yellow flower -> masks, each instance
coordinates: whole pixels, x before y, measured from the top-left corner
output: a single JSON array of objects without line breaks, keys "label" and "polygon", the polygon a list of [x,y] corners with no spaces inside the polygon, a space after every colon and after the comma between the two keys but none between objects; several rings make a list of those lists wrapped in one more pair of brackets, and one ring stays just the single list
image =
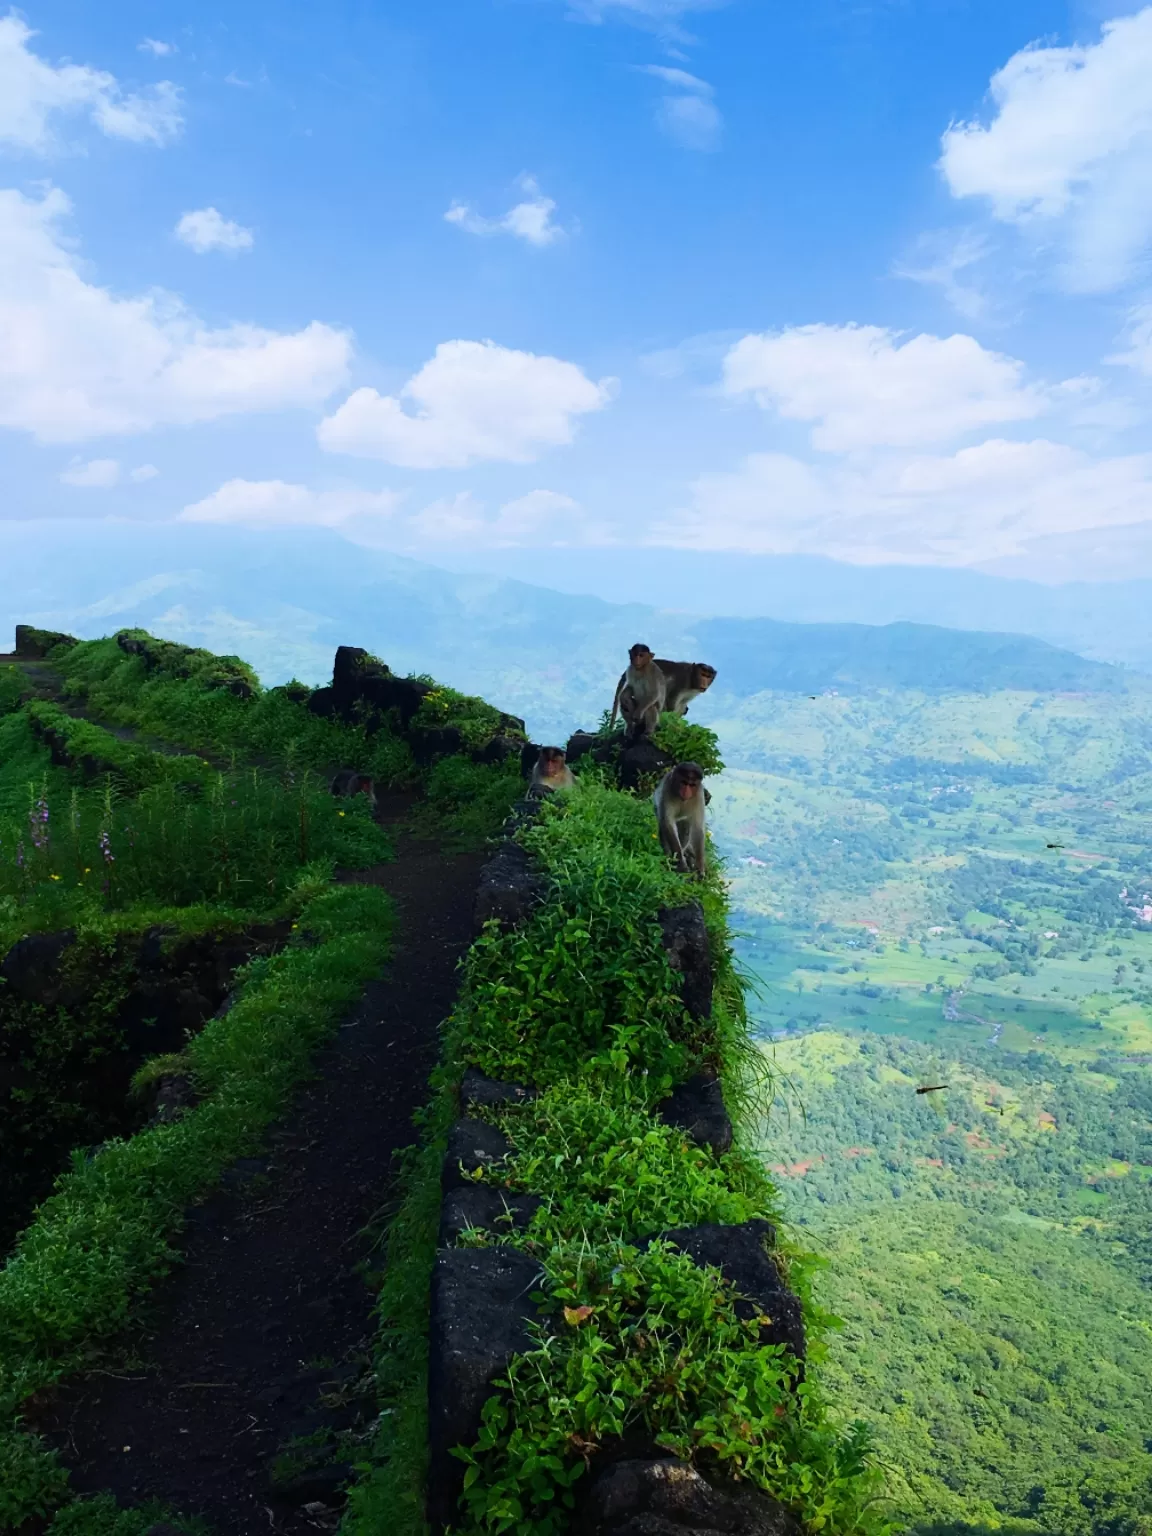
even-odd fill
[{"label": "yellow flower", "polygon": [[346,813],[342,811],[341,811],[337,813],[340,817],[344,817]]},{"label": "yellow flower", "polygon": [[85,868],[84,873],[86,874],[91,872],[90,868]]},{"label": "yellow flower", "polygon": [[57,882],[61,879],[61,875],[52,873],[49,878]]}]

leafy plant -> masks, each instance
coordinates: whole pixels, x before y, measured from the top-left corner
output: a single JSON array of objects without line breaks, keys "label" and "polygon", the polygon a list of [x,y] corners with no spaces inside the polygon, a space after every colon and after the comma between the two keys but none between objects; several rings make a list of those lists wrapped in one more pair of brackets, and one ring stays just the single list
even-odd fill
[{"label": "leafy plant", "polygon": [[737,1317],[733,1293],[716,1270],[702,1269],[664,1243],[642,1251],[617,1243],[594,1249],[584,1243],[549,1253],[545,1296],[557,1319],[541,1328],[538,1348],[515,1358],[498,1392],[484,1406],[482,1431],[476,1445],[459,1453],[468,1466],[463,1500],[473,1531],[513,1532],[517,1536],[559,1536],[568,1529],[575,1504],[573,1489],[604,1442],[631,1434],[684,1458],[703,1457],[730,1475],[767,1491],[797,1511],[809,1530],[881,1531],[885,1525],[869,1507],[880,1477],[870,1464],[870,1444],[862,1425],[844,1431],[833,1428],[811,1383],[796,1386],[796,1363],[782,1346],[762,1346],[757,1321]]},{"label": "leafy plant", "polygon": [[654,744],[678,762],[693,761],[699,764],[706,776],[714,776],[723,772],[724,764],[720,756],[718,739],[715,733],[705,726],[695,723],[676,713],[666,712],[661,715],[653,735]]}]

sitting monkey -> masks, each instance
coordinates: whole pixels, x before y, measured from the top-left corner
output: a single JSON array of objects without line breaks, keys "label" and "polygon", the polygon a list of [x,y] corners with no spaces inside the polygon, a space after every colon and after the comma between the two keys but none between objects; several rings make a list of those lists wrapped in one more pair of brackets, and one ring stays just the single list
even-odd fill
[{"label": "sitting monkey", "polygon": [[694,872],[698,878],[703,878],[706,871],[705,836],[705,806],[708,793],[703,787],[703,771],[697,763],[685,762],[676,765],[663,778],[653,796],[660,841],[665,853],[674,859],[680,872]]},{"label": "sitting monkey", "polygon": [[552,745],[541,748],[532,773],[528,794],[529,798],[538,798],[556,790],[571,789],[576,786],[577,780],[567,765],[565,751]]},{"label": "sitting monkey", "polygon": [[342,769],[335,774],[330,785],[331,793],[335,796],[353,796],[361,793],[366,796],[371,813],[375,815],[378,810],[374,781],[371,777],[354,770]]},{"label": "sitting monkey", "polygon": [[618,708],[624,721],[626,741],[633,742],[652,735],[665,705],[665,680],[648,646],[638,643],[629,648],[629,666],[617,685],[610,720],[610,728],[614,727]]},{"label": "sitting monkey", "polygon": [[658,658],[655,663],[666,680],[666,695],[663,707],[666,712],[672,712],[685,716],[690,703],[710,687],[716,676],[716,669],[704,662],[677,662]]}]

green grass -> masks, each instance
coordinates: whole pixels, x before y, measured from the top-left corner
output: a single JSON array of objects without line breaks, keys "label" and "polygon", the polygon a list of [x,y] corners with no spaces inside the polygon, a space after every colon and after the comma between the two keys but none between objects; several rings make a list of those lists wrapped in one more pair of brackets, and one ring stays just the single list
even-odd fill
[{"label": "green grass", "polygon": [[241,676],[248,696],[240,697],[221,684],[220,658],[174,646],[169,667],[163,664],[165,652],[160,651],[160,665],[150,667],[142,656],[125,653],[113,639],[84,642],[53,660],[65,677],[66,697],[83,703],[104,718],[213,755],[233,751],[323,773],[348,765],[372,775],[383,785],[405,785],[418,779],[408,743],[388,728],[369,730],[316,716],[306,708],[311,690],[294,683],[265,691],[247,668]]}]

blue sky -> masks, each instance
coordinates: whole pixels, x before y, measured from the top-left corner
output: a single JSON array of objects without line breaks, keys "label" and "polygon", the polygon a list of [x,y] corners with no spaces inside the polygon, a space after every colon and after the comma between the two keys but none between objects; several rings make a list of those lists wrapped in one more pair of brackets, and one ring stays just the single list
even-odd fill
[{"label": "blue sky", "polygon": [[541,578],[563,553],[654,546],[744,554],[824,554],[843,561],[968,566],[1047,578],[1152,574],[1152,8],[972,0],[678,3],[674,0],[427,0],[421,5],[86,5],[45,2],[0,19],[0,466],[4,517],[171,519],[276,528],[315,522],[366,544],[453,563],[538,557]]}]

